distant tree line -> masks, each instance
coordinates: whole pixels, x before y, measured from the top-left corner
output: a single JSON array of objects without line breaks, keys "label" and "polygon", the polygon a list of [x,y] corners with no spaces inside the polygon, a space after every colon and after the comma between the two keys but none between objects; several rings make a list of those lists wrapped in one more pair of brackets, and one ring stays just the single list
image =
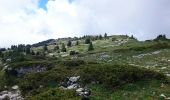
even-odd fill
[{"label": "distant tree line", "polygon": [[37,47],[46,45],[54,42],[56,40],[54,39],[50,39],[45,41],[44,41],[31,45],[33,47]]}]

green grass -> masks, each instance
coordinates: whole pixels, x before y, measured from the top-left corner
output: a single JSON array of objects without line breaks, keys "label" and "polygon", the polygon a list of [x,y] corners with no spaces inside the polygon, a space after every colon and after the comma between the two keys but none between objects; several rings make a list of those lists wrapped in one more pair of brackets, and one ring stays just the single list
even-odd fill
[{"label": "green grass", "polygon": [[165,86],[161,87],[162,82],[157,80],[141,80],[143,81],[134,82],[136,83],[131,83],[124,85],[121,86],[116,89],[112,88],[107,88],[102,85],[98,85],[90,84],[86,86],[90,88],[91,88],[92,91],[91,100],[157,100],[161,99],[160,95],[163,94],[167,96],[168,97],[170,97],[170,93],[169,88],[170,90],[170,84],[165,84],[163,85]]}]

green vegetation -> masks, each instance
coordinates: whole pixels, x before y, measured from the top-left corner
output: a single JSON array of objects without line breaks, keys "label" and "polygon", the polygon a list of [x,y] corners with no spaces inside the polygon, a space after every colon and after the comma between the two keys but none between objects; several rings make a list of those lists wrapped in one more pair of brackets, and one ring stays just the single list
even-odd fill
[{"label": "green vegetation", "polygon": [[170,73],[170,44],[169,40],[163,35],[159,35],[156,39],[145,41],[139,41],[132,35],[131,37],[124,35],[108,36],[106,32],[102,38],[102,35],[94,36],[85,36],[78,38],[66,38],[54,40],[53,39],[41,42],[37,44],[31,45],[19,45],[17,46],[13,45],[10,49],[6,50],[7,49],[0,50],[0,91],[6,90],[10,90],[10,87],[14,85],[18,85],[24,98],[27,100],[82,100],[82,97],[77,95],[74,89],[69,90],[65,90],[60,87],[61,83],[66,81],[68,77],[76,76],[80,76],[79,84],[91,90],[91,94],[89,97],[90,100],[147,100],[157,100],[162,99],[161,94],[163,94],[170,98],[170,77],[168,76]]},{"label": "green vegetation", "polygon": [[57,89],[51,89],[34,97],[30,98],[27,98],[27,100],[81,100],[81,98],[76,96],[76,95],[75,91],[71,90],[65,90],[59,89],[55,88]]}]

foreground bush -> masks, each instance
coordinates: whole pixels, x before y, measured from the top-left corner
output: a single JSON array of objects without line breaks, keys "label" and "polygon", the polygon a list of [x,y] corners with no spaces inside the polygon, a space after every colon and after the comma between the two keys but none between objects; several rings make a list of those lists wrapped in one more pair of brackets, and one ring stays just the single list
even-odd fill
[{"label": "foreground bush", "polygon": [[81,76],[82,76],[82,80],[83,84],[94,82],[103,84],[110,87],[113,87],[130,82],[134,82],[139,80],[148,79],[155,79],[162,80],[166,81],[166,77],[162,74],[157,72],[151,71],[150,70],[136,67],[127,65],[110,65],[106,64],[100,65],[96,64],[98,65],[90,65],[85,68],[84,69]]},{"label": "foreground bush", "polygon": [[66,66],[71,67],[79,66],[84,64],[86,63],[82,60],[65,60],[67,61],[63,61],[62,64]]},{"label": "foreground bush", "polygon": [[57,87],[60,83],[61,82],[65,80],[67,78],[65,77],[72,76],[69,74],[73,73],[71,71],[64,67],[57,67],[52,70],[46,71],[48,72],[36,73],[30,73],[26,75],[24,75],[24,77],[19,81],[19,85],[20,89],[22,92],[23,96],[28,95],[28,94],[35,95],[42,90],[39,91],[41,85],[42,87],[43,85],[43,88],[53,87]]},{"label": "foreground bush", "polygon": [[76,94],[74,90],[70,90],[56,89],[49,89],[49,90],[43,93],[40,93],[40,94],[33,97],[26,98],[28,99],[26,100],[81,100],[81,98],[77,96],[76,95]]}]

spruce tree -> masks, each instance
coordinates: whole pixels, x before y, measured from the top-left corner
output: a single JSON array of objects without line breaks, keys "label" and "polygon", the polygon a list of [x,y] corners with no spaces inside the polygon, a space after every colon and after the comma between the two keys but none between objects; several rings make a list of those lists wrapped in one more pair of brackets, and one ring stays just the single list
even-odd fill
[{"label": "spruce tree", "polygon": [[67,44],[68,47],[71,47],[72,43],[70,40],[69,40]]},{"label": "spruce tree", "polygon": [[105,33],[104,36],[104,38],[107,38],[107,33]]},{"label": "spruce tree", "polygon": [[130,39],[131,37],[131,39],[135,39],[133,35],[131,35]]},{"label": "spruce tree", "polygon": [[92,42],[90,42],[88,49],[88,51],[94,50]]},{"label": "spruce tree", "polygon": [[36,53],[36,56],[39,56],[40,54],[40,52],[38,50]]},{"label": "spruce tree", "polygon": [[61,53],[62,52],[66,52],[66,48],[64,43],[62,43]]},{"label": "spruce tree", "polygon": [[32,53],[30,54],[35,55],[35,52],[33,51],[30,52]]},{"label": "spruce tree", "polygon": [[90,41],[90,37],[86,37],[85,42],[85,44],[90,44],[91,40]]},{"label": "spruce tree", "polygon": [[76,44],[77,45],[79,45],[79,41],[77,39]]},{"label": "spruce tree", "polygon": [[103,36],[102,38],[102,35],[99,35],[99,39],[102,40]]},{"label": "spruce tree", "polygon": [[58,45],[57,44],[54,48],[54,52],[55,51],[60,49]]},{"label": "spruce tree", "polygon": [[26,45],[26,54],[30,54],[31,52],[31,46],[30,45]]},{"label": "spruce tree", "polygon": [[45,44],[43,48],[44,51],[47,51],[48,49],[47,44]]},{"label": "spruce tree", "polygon": [[2,57],[2,51],[0,49],[0,57]]}]

